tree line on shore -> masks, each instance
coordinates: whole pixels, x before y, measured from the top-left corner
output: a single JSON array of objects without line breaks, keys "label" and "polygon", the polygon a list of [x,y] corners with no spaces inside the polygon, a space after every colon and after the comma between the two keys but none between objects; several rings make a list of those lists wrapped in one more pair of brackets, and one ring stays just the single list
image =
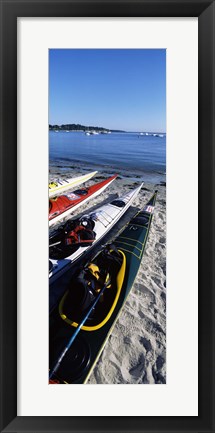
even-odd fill
[{"label": "tree line on shore", "polygon": [[95,131],[102,132],[100,131],[111,132],[123,132],[125,131],[112,130],[108,129],[108,128],[91,126],[87,126],[79,124],[64,124],[62,125],[49,125],[49,130],[56,130],[61,131],[59,130],[65,131],[63,130],[72,131]]}]

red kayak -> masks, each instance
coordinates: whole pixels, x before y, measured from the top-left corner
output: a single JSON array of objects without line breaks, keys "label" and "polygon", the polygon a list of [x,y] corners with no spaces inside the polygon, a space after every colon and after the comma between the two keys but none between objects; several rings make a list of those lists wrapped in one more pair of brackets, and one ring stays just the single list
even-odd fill
[{"label": "red kayak", "polygon": [[49,200],[49,226],[55,223],[66,216],[71,213],[71,210],[77,209],[82,203],[86,203],[90,198],[94,198],[102,192],[116,179],[117,175],[115,175],[105,180],[93,185],[87,188],[81,188],[74,191],[66,195],[62,195]]}]

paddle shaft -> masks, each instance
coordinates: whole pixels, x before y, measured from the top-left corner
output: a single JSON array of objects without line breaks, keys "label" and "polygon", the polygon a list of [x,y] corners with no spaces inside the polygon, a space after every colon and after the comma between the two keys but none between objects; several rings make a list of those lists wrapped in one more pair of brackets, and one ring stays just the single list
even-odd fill
[{"label": "paddle shaft", "polygon": [[110,283],[110,281],[108,281],[103,287],[88,311],[84,318],[83,318],[81,322],[76,329],[74,333],[70,339],[67,345],[62,352],[57,361],[55,365],[49,375],[49,379],[51,379],[55,373],[56,373],[59,368],[61,363],[67,352],[70,348],[76,338],[82,327],[88,318],[94,308],[99,300],[101,296],[104,292],[106,288]]},{"label": "paddle shaft", "polygon": [[59,242],[56,242],[52,244],[49,245],[49,249],[50,248],[57,245],[61,244],[61,241],[57,241]]},{"label": "paddle shaft", "polygon": [[[93,243],[95,239],[87,239],[85,240],[81,240],[80,242],[76,242],[73,244],[70,245],[74,246],[81,246],[85,243]],[[56,242],[52,244],[49,245],[49,249],[50,248],[54,246],[58,245],[62,243],[62,241],[57,241],[59,242]]]}]

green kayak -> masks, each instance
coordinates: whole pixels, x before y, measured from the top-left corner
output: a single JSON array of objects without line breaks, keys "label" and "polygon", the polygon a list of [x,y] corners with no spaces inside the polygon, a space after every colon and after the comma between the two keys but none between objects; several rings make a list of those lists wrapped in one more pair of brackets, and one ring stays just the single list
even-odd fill
[{"label": "green kayak", "polygon": [[[136,214],[119,234],[114,243],[103,248],[91,262],[86,264],[72,279],[59,305],[59,309],[50,318],[50,350],[49,357],[50,373],[50,384],[65,383],[86,383],[100,355],[111,332],[128,296],[136,277],[144,252],[151,224],[157,194],[157,190],[143,209]],[[67,342],[74,338],[69,347]],[[103,286],[104,293],[100,293]],[[100,300],[96,299],[100,294]]]}]

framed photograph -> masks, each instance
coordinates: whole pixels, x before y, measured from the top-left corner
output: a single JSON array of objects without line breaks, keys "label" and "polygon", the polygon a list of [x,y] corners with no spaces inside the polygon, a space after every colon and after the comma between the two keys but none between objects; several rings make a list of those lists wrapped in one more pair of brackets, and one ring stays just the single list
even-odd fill
[{"label": "framed photograph", "polygon": [[[1,431],[151,431],[214,431],[214,412],[212,404],[214,393],[213,263],[214,253],[213,221],[214,217],[214,26],[215,10],[214,1],[129,2],[15,1],[1,0],[1,159],[2,163],[1,260]],[[79,286],[79,294],[72,289]],[[71,191],[70,182],[76,185]]]}]

